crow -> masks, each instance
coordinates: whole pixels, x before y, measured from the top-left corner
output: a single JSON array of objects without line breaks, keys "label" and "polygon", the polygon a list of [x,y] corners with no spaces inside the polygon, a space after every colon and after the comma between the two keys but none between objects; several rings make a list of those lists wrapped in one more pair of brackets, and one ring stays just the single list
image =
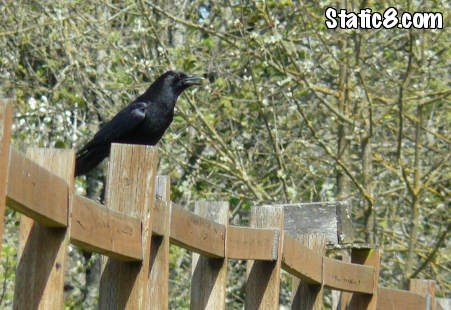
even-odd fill
[{"label": "crow", "polygon": [[173,119],[174,109],[177,99],[182,92],[191,86],[205,84],[207,80],[202,77],[187,74],[182,72],[168,71],[155,80],[153,84],[139,97],[115,115],[109,122],[105,123],[90,141],[78,151],[76,155],[75,176],[79,176],[85,174],[94,168],[105,158],[109,155],[111,142],[123,143],[147,145],[155,145],[161,138]]}]

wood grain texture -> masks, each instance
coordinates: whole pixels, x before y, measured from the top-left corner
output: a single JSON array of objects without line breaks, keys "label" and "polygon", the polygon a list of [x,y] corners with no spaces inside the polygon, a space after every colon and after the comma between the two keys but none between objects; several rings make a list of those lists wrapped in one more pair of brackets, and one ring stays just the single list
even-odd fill
[{"label": "wood grain texture", "polygon": [[432,280],[420,279],[411,279],[409,283],[409,290],[415,293],[417,293],[423,296],[425,296],[429,295],[431,299],[430,303],[431,305],[430,310],[435,310],[436,306],[435,296],[436,288],[436,281]]},{"label": "wood grain texture", "polygon": [[170,234],[171,242],[175,244],[206,256],[220,258],[225,256],[225,240],[226,230],[225,226],[206,219],[181,208],[181,207],[172,205],[171,228]]},{"label": "wood grain texture", "polygon": [[271,206],[251,207],[251,215],[250,226],[258,228],[274,228],[280,230],[277,251],[277,259],[271,262],[265,261],[248,261],[247,266],[247,279],[246,290],[245,309],[249,310],[260,309],[270,310],[271,309],[279,309],[280,273],[282,253],[283,225],[284,218],[283,213],[283,208]]},{"label": "wood grain texture", "polygon": [[[205,309],[216,310],[225,309],[226,305],[227,262],[227,258],[210,258],[193,252],[192,257],[191,301],[190,309],[197,310]],[[214,221],[227,227],[228,223],[229,209],[228,203],[224,202],[213,202],[202,201],[196,202],[195,209],[195,214],[203,217],[209,220]],[[225,247],[226,240],[222,241]]]},{"label": "wood grain texture", "polygon": [[[66,227],[68,222],[68,209],[69,185],[64,179],[56,175],[13,148],[10,148],[10,158],[7,191],[7,205],[15,209],[19,212],[46,226],[53,227]],[[54,157],[55,163],[49,163],[48,169],[57,168],[58,157]],[[70,170],[70,166],[66,163],[65,169]]]},{"label": "wood grain texture", "polygon": [[148,285],[150,257],[150,250],[152,227],[152,214],[154,202],[155,181],[157,160],[157,150],[151,146],[119,144],[113,143],[111,149],[106,190],[106,207],[118,212],[122,212],[127,215],[141,219],[143,224],[142,233],[143,261],[139,263],[135,262],[125,262],[110,258],[106,261],[101,277],[100,284],[98,308],[107,310],[124,309],[142,310],[150,307],[149,300]]},{"label": "wood grain texture", "polygon": [[229,226],[227,230],[227,241],[226,245],[227,251],[227,255],[229,259],[258,260],[265,260],[272,261],[276,259],[274,256],[274,249],[277,245],[279,235],[277,230],[272,229],[254,228],[249,227]]},{"label": "wood grain texture", "polygon": [[296,239],[289,235],[285,235],[284,240],[282,258],[282,268],[298,278],[308,283],[315,284],[321,284],[322,280],[322,258],[321,254],[309,248]]},{"label": "wood grain texture", "polygon": [[170,217],[169,220],[164,217],[169,216],[170,216],[170,213],[166,214],[170,209],[171,205],[171,201],[164,201],[156,198],[155,203],[153,221],[153,227],[152,225],[153,234],[156,236],[164,236],[167,230],[168,232],[170,228]]},{"label": "wood grain texture", "polygon": [[72,203],[71,224],[71,243],[91,252],[96,252],[119,260],[130,261],[141,261],[143,256],[142,250],[141,233],[141,222],[139,219],[111,210],[96,202],[87,198],[74,194]]},{"label": "wood grain texture", "polygon": [[285,217],[284,220],[284,231],[292,236],[296,236],[306,234],[311,234],[320,233],[325,235],[327,243],[338,243],[337,234],[337,209],[341,202],[316,202],[314,203],[303,203],[283,205]]},{"label": "wood grain texture", "polygon": [[[351,294],[348,293],[348,292],[336,290],[332,290],[332,300],[331,305],[332,303],[332,309],[342,310],[342,305],[346,305],[346,304],[350,298]],[[344,249],[340,249],[336,250],[334,254],[337,258],[340,257],[342,262],[345,263],[351,263],[351,255],[350,250],[352,249],[346,248]]]},{"label": "wood grain texture", "polygon": [[337,226],[338,244],[348,244],[353,243],[354,237],[354,232],[352,222],[352,206],[348,199],[344,201],[337,201]]},{"label": "wood grain texture", "polygon": [[[64,294],[64,272],[68,246],[70,242],[70,227],[64,228],[47,227],[22,214],[20,232],[18,265],[16,272],[16,283],[14,293],[14,302],[13,309],[40,309],[47,310],[63,308]],[[38,200],[49,198],[52,192],[57,198],[59,194],[53,192],[60,191],[66,194],[65,198],[55,199],[48,201],[43,201],[45,205],[59,211],[53,214],[66,215],[70,214],[70,198],[68,194],[72,195],[75,155],[72,150],[45,149],[34,148],[27,151],[29,157],[38,164],[23,160],[22,163],[26,163],[21,171],[26,178],[26,184],[33,187],[32,193],[38,196],[33,198],[29,193],[25,194],[30,202],[37,202],[37,205],[44,205]],[[33,181],[41,179],[32,177],[45,175],[47,180],[56,180],[54,176],[46,170],[36,165],[42,165],[58,176],[58,182],[53,182],[33,184]],[[65,223],[69,222],[67,218],[65,220],[61,219],[60,222]],[[58,184],[57,188],[51,188],[52,184]],[[40,190],[44,195],[38,194]],[[32,172],[41,172],[36,174]],[[29,189],[27,186],[24,190]]]},{"label": "wood grain texture", "polygon": [[[296,310],[323,310],[323,289],[322,284],[314,284],[302,281],[296,277],[292,277],[292,300],[291,309]],[[297,240],[319,256],[319,261],[316,257],[316,265],[318,262],[322,263],[322,257],[325,253],[326,239],[325,235],[321,234],[305,234],[297,236]],[[309,260],[304,263],[309,264]]]},{"label": "wood grain texture", "polygon": [[[151,245],[150,264],[150,272],[148,286],[150,304],[152,305],[151,309],[164,310],[169,308],[168,300],[169,292],[169,235],[171,211],[170,194],[170,178],[167,176],[157,176],[155,190],[157,200],[155,205],[153,221],[153,232]],[[155,234],[156,227],[158,227],[158,235]]]},{"label": "wood grain texture", "polygon": [[426,310],[426,297],[419,294],[403,290],[385,288],[379,287],[377,294],[377,305],[376,309],[379,310]]},{"label": "wood grain texture", "polygon": [[344,295],[342,297],[342,309],[351,310],[356,309],[356,310],[360,309],[375,310],[377,306],[377,292],[379,276],[380,262],[380,254],[379,249],[353,249],[351,253],[351,262],[354,264],[359,264],[365,266],[369,266],[373,268],[373,291],[369,294],[365,294],[353,293],[348,297]]},{"label": "wood grain texture", "polygon": [[0,102],[0,250],[2,246],[2,240],[4,220],[6,197],[6,188],[8,173],[9,159],[9,155],[11,136],[11,127],[13,115],[13,109],[11,101],[2,99]]},{"label": "wood grain texture", "polygon": [[324,285],[331,289],[334,289],[351,292],[358,292],[372,294],[374,285],[374,267],[346,263],[325,257],[323,259],[323,281]]}]

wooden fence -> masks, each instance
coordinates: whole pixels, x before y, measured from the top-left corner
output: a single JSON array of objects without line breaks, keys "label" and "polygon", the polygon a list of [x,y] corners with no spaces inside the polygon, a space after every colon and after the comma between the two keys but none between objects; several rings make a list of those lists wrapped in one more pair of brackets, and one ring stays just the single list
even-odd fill
[{"label": "wooden fence", "polygon": [[[19,253],[14,295],[14,309],[62,309],[65,263],[68,243],[72,243],[86,250],[103,254],[107,257],[102,270],[99,293],[99,309],[168,309],[169,242],[195,252],[193,259],[191,287],[191,309],[225,309],[227,261],[235,259],[248,260],[245,309],[279,309],[280,270],[284,269],[294,276],[292,309],[322,309],[322,290],[326,288],[343,291],[340,309],[434,309],[432,282],[416,281],[412,292],[378,287],[379,263],[379,249],[352,249],[351,264],[329,258],[324,255],[325,234],[303,234],[295,218],[303,218],[302,209],[291,206],[264,206],[251,208],[250,227],[229,226],[228,205],[222,202],[198,202],[193,214],[170,202],[170,189],[168,176],[156,176],[157,152],[155,148],[146,146],[113,144],[107,178],[105,206],[74,193],[74,152],[70,150],[32,148],[23,154],[10,145],[12,114],[12,105],[4,102],[0,104],[0,230],[3,231],[3,220],[5,204],[23,214],[21,224]],[[293,235],[286,227],[295,227]]]}]

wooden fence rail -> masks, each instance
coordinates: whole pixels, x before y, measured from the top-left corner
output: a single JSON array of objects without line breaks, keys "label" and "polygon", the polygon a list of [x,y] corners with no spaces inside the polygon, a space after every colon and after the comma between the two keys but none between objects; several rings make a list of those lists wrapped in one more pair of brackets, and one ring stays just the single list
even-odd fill
[{"label": "wooden fence rail", "polygon": [[[285,270],[306,284],[304,292],[313,296],[299,296],[314,300],[301,306],[294,306],[297,302],[293,301],[293,309],[320,309],[321,303],[318,293],[325,287],[346,292],[341,309],[431,309],[428,295],[378,287],[379,253],[378,249],[354,250],[351,264],[325,257],[323,252],[315,250],[299,240],[305,227],[296,227],[295,223],[306,217],[306,207],[297,209],[292,206],[272,206],[252,207],[250,228],[228,225],[228,204],[198,202],[195,214],[172,204],[169,197],[169,178],[156,175],[157,152],[155,148],[135,145],[112,144],[108,174],[105,206],[73,193],[74,152],[65,150],[32,149],[25,155],[10,146],[12,110],[10,103],[2,102],[0,106],[0,229],[2,228],[5,201],[8,206],[25,215],[21,228],[21,246],[16,281],[14,309],[63,309],[63,283],[65,252],[69,242],[86,250],[107,255],[101,277],[99,309],[168,309],[169,242],[194,252],[191,297],[191,309],[225,309],[225,293],[227,261],[231,259],[248,260],[245,309],[279,309],[280,268]],[[325,239],[336,238],[330,230],[337,223],[327,222]],[[336,214],[335,210],[313,208],[319,214]],[[289,233],[294,226],[295,234]]]}]

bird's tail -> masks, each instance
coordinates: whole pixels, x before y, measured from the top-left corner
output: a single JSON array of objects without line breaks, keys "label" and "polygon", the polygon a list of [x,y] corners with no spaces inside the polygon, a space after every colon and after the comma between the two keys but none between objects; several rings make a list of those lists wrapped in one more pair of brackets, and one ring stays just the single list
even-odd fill
[{"label": "bird's tail", "polygon": [[104,160],[103,159],[109,155],[109,149],[102,147],[93,147],[95,148],[83,149],[78,152],[76,156],[75,171],[75,176],[79,176],[85,174],[91,170]]}]

